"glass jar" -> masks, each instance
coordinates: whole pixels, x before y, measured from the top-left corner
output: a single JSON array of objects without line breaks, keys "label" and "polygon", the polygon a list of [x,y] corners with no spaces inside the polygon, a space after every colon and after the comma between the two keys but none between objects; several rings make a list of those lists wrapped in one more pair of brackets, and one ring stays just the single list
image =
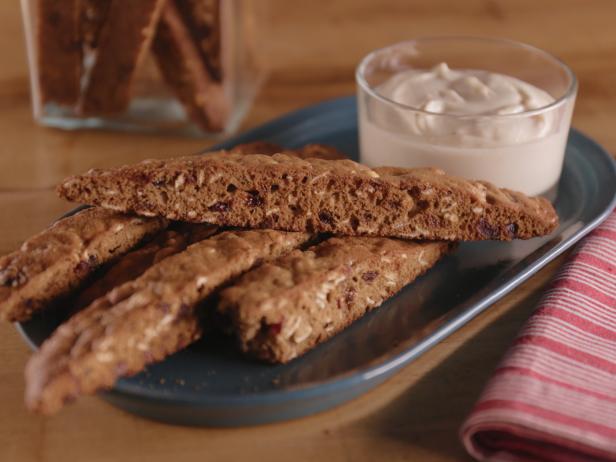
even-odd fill
[{"label": "glass jar", "polygon": [[259,14],[259,2],[236,0],[137,0],[128,2],[109,0],[21,0],[27,47],[34,118],[42,125],[66,129],[93,128],[192,135],[219,134],[226,135],[236,130],[252,102],[264,76],[263,66],[257,53],[259,43],[256,25]]}]

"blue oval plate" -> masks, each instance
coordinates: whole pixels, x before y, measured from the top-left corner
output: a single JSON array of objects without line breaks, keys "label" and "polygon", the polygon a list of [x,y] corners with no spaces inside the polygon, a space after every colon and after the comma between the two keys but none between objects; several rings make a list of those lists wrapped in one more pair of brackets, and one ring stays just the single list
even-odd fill
[{"label": "blue oval plate", "polygon": [[[211,336],[135,376],[119,380],[112,390],[102,394],[103,398],[130,412],[166,422],[191,425],[236,426],[259,424],[295,418],[319,412],[349,400],[374,387],[466,323],[532,275],[594,228],[605,218],[616,203],[616,166],[609,154],[589,138],[574,130],[569,137],[563,173],[555,203],[561,222],[560,226],[551,236],[512,243],[490,242],[463,243],[454,255],[448,257],[424,276],[334,338],[287,365],[270,366],[242,357],[228,338]],[[266,140],[290,147],[316,142],[329,144],[357,157],[357,119],[355,97],[345,97],[302,109],[233,138],[213,148],[218,149],[256,140]],[[35,349],[62,320],[58,313],[46,313],[17,326],[30,345]]]}]

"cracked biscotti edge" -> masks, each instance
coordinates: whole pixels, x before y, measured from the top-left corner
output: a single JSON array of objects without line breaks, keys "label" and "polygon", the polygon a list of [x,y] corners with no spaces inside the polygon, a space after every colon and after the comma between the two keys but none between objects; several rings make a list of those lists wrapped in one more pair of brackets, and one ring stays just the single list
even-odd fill
[{"label": "cracked biscotti edge", "polygon": [[95,115],[119,113],[127,109],[130,102],[133,83],[137,72],[150,47],[165,0],[133,0],[129,2],[120,0],[111,0],[106,19],[103,25],[98,39],[96,57],[78,107],[79,111],[84,115]]},{"label": "cracked biscotti edge", "polygon": [[212,292],[262,261],[278,257],[307,241],[309,236],[303,233],[289,233],[266,230],[227,231],[194,244],[182,252],[167,258],[150,268],[138,278],[115,288],[61,325],[33,356],[26,367],[26,404],[29,409],[46,414],[57,412],[67,401],[112,386],[118,377],[136,373],[149,363],[160,360],[190,344],[201,336],[197,306]]},{"label": "cracked biscotti edge", "polygon": [[29,319],[32,314],[47,307],[57,298],[66,295],[81,284],[99,267],[129,250],[146,237],[165,227],[168,221],[161,218],[147,218],[123,214],[100,208],[89,208],[73,215],[59,220],[47,229],[29,239],[17,250],[0,258],[0,319],[7,321],[23,321]]},{"label": "cracked biscotti edge", "polygon": [[208,222],[220,225],[356,235],[459,241],[493,239],[498,240],[525,239],[549,234],[558,224],[558,216],[549,201],[540,197],[531,198],[519,193],[497,188],[487,182],[467,180],[447,175],[442,170],[431,168],[405,169],[387,167],[372,169],[349,160],[302,159],[282,153],[269,156],[255,154],[249,156],[224,152],[146,162],[110,170],[96,170],[65,180],[58,188],[59,195],[66,199],[151,216],[158,216],[194,222]]},{"label": "cracked biscotti edge", "polygon": [[285,363],[303,354],[339,332],[390,297],[430,268],[452,248],[453,244],[444,242],[419,242],[380,238],[346,237],[330,239],[304,251],[297,251],[261,266],[243,276],[237,283],[221,292],[218,310],[231,322],[242,351],[263,360],[276,363]]}]

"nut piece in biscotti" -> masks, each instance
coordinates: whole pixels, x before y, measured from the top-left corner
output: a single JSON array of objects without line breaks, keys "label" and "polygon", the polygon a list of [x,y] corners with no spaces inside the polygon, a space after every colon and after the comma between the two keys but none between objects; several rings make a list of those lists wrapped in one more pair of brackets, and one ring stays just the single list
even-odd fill
[{"label": "nut piece in biscotti", "polygon": [[150,268],[138,278],[114,289],[60,326],[33,356],[26,368],[26,405],[32,410],[47,414],[56,412],[70,399],[112,386],[118,377],[133,374],[140,371],[149,363],[160,360],[190,344],[201,336],[198,305],[214,291],[262,261],[277,258],[304,243],[310,237],[303,233],[288,233],[269,230],[251,230],[247,231],[227,231],[192,245],[182,252],[167,258]]},{"label": "nut piece in biscotti", "polygon": [[0,258],[0,319],[11,321],[25,321],[35,312],[44,309],[59,297],[66,295],[83,283],[94,270],[134,247],[144,238],[158,231],[166,226],[166,220],[158,218],[153,219],[128,215],[100,208],[90,208],[60,220],[46,230],[26,241],[19,250]]},{"label": "nut piece in biscotti", "polygon": [[79,105],[80,111],[86,115],[113,114],[126,110],[130,102],[132,86],[135,76],[149,49],[165,0],[111,0],[106,19],[103,25],[98,38],[96,57],[88,79],[84,93]]},{"label": "nut piece in biscotti", "polygon": [[150,267],[168,257],[184,250],[188,245],[202,240],[213,235],[220,230],[217,226],[206,224],[174,224],[172,229],[168,229],[161,232],[141,247],[131,251],[120,257],[102,274],[98,274],[95,280],[72,297],[69,302],[71,311],[76,312],[91,304],[96,299],[103,296],[112,289],[138,277]]},{"label": "nut piece in biscotti", "polygon": [[417,242],[392,239],[360,237],[331,238],[305,251],[295,251],[270,263],[265,264],[246,274],[234,285],[222,291],[220,295],[219,311],[231,321],[242,350],[261,359],[272,362],[286,362],[302,354],[335,334],[394,294],[434,265],[450,248],[451,244],[443,242]]},{"label": "nut piece in biscotti", "polygon": [[222,82],[214,78],[210,72],[199,47],[176,5],[183,2],[169,1],[165,6],[156,33],[153,44],[153,52],[164,79],[174,92],[193,121],[206,131],[221,131],[225,127],[230,111],[229,102],[225,94]]},{"label": "nut piece in biscotti", "polygon": [[80,90],[80,80],[82,69],[82,53],[80,33],[80,0],[69,0],[65,1],[51,0],[36,0],[36,58],[38,69],[38,87],[42,103],[50,102],[66,105],[72,105],[77,102]]},{"label": "nut piece in biscotti", "polygon": [[[292,231],[331,232],[342,235],[360,235],[457,241],[494,239],[499,240],[524,239],[548,234],[558,225],[558,218],[552,205],[544,198],[529,198],[520,193],[497,188],[487,182],[466,180],[446,175],[443,171],[431,168],[409,169],[383,168],[372,169],[349,160],[302,159],[285,154],[265,155],[246,155],[221,152],[212,154],[146,162],[110,170],[96,170],[68,179],[58,187],[59,194],[68,200],[151,216],[155,215],[180,220],[256,228],[268,228]],[[120,193],[109,197],[107,190],[116,190]]]}]

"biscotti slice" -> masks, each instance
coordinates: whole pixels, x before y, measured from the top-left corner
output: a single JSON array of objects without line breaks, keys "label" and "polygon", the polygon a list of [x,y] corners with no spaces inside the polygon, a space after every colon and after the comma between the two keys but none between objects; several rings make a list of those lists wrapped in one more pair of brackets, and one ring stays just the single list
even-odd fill
[{"label": "biscotti slice", "polygon": [[107,18],[109,10],[112,0],[81,0],[81,6],[80,23],[83,46],[86,52],[97,50],[101,32]]},{"label": "biscotti slice", "polygon": [[172,89],[192,120],[206,131],[220,131],[224,129],[230,112],[229,102],[225,94],[222,82],[214,78],[210,72],[197,44],[191,34],[174,1],[169,1],[164,8],[161,19],[157,29],[153,44],[153,52],[164,79]]},{"label": "biscotti slice", "polygon": [[94,115],[116,113],[126,110],[130,101],[132,85],[136,74],[150,46],[165,0],[111,0],[106,19],[101,30],[95,59],[79,108],[84,115]]},{"label": "biscotti slice", "polygon": [[222,81],[223,77],[221,33],[221,0],[172,0],[175,5],[195,44],[203,61],[206,65],[209,73],[215,81]]},{"label": "biscotti slice", "polygon": [[76,312],[91,304],[95,300],[103,296],[108,292],[124,283],[137,278],[153,265],[172,255],[176,254],[184,250],[188,245],[200,241],[213,235],[219,231],[219,227],[207,224],[173,224],[171,228],[161,232],[141,247],[131,251],[120,257],[102,274],[98,274],[95,280],[85,288],[79,290],[77,294],[71,297],[69,302],[71,311]]},{"label": "biscotti slice", "polygon": [[469,240],[529,238],[548,234],[558,225],[558,218],[552,205],[544,198],[529,198],[520,193],[497,188],[487,182],[466,180],[447,175],[439,169],[372,169],[349,160],[302,159],[284,154],[264,155],[245,155],[220,152],[215,154],[193,156],[161,161],[148,161],[111,170],[94,170],[83,175],[70,178],[59,186],[59,194],[66,199],[151,216],[157,215],[173,219],[255,228],[269,228],[292,231],[329,232],[345,235],[359,235],[457,241]]},{"label": "biscotti slice", "polygon": [[90,208],[60,220],[46,230],[26,241],[19,250],[0,258],[0,319],[11,321],[25,321],[35,312],[44,308],[57,298],[65,295],[80,285],[95,270],[107,262],[131,249],[143,239],[166,226],[166,220],[158,218],[146,218],[123,214],[100,208]]},{"label": "biscotti slice", "polygon": [[36,58],[38,69],[38,87],[42,103],[52,102],[63,105],[72,105],[76,103],[79,97],[80,89],[80,80],[82,69],[82,52],[80,32],[80,6],[81,0],[37,0],[35,7],[36,41]]},{"label": "biscotti slice", "polygon": [[298,250],[247,273],[234,285],[222,291],[220,295],[219,311],[231,321],[242,350],[258,358],[272,362],[287,362],[334,335],[394,294],[434,265],[450,248],[452,244],[441,242],[417,242],[382,238],[346,237],[330,239],[303,252]]},{"label": "biscotti slice", "polygon": [[158,361],[190,344],[201,336],[201,330],[197,305],[214,291],[257,264],[280,256],[303,244],[309,236],[302,233],[287,233],[268,230],[255,231],[227,231],[192,245],[182,252],[167,258],[150,268],[140,277],[114,289],[60,326],[33,356],[26,368],[26,404],[30,409],[49,414],[58,411],[66,401],[79,395],[91,394],[101,389],[111,387],[118,377],[134,374],[151,362]]}]

